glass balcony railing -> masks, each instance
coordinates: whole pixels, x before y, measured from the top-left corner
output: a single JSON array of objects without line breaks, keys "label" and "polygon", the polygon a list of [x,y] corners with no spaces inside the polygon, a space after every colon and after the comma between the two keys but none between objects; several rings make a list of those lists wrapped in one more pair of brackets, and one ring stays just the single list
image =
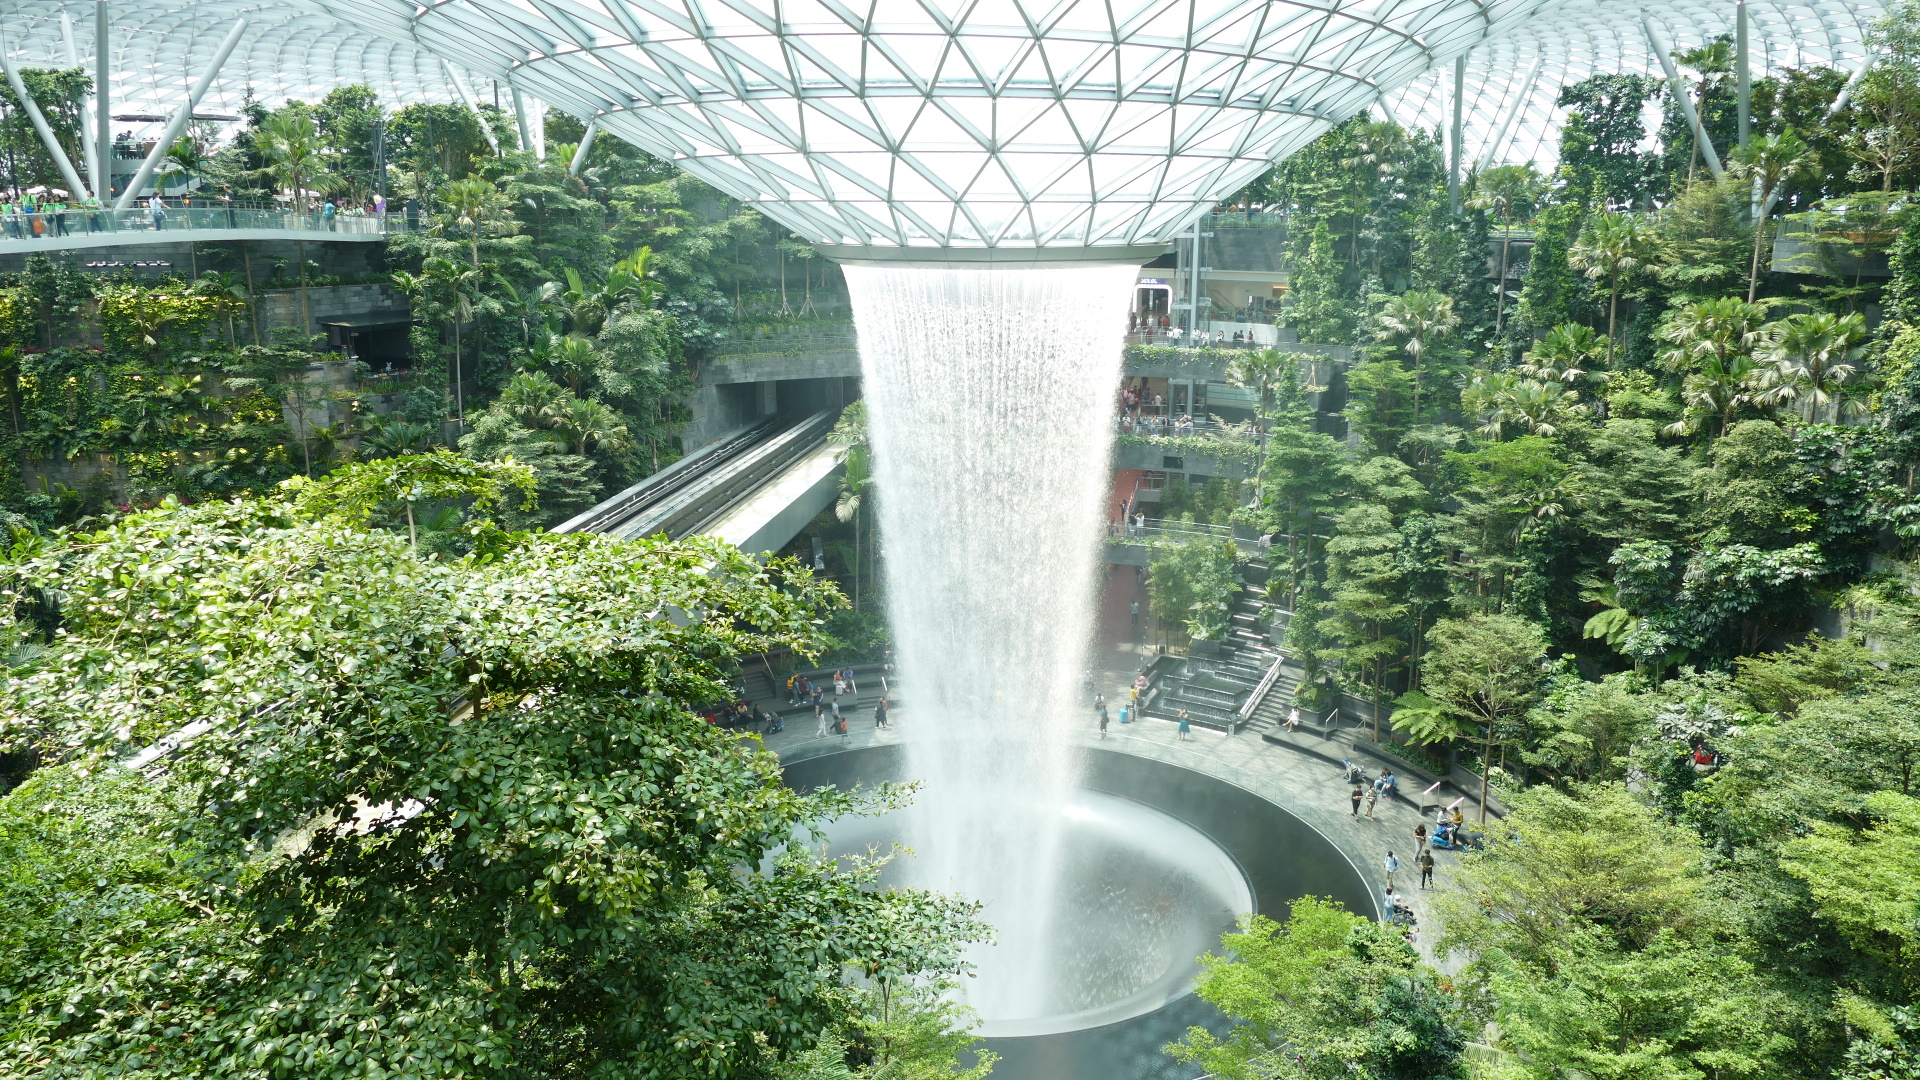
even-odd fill
[{"label": "glass balcony railing", "polygon": [[124,210],[69,208],[64,211],[0,214],[0,241],[55,242],[107,235],[133,234],[148,242],[161,242],[165,234],[255,230],[343,235],[379,235],[410,230],[405,215],[391,212],[380,216],[360,213],[338,214],[330,218],[315,212],[300,213],[286,208],[232,207],[215,205],[181,207],[173,204],[158,212],[144,207]]}]

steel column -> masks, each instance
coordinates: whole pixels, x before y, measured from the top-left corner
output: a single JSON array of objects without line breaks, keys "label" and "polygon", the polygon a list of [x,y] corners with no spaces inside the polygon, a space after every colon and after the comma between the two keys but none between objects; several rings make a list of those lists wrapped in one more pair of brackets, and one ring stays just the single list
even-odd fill
[{"label": "steel column", "polygon": [[194,110],[209,88],[238,42],[247,25],[247,19],[237,19],[221,43],[207,69],[190,90],[188,98],[176,112],[126,188],[114,203],[114,209],[127,209],[154,173],[167,150],[183,131]]},{"label": "steel column", "polygon": [[598,129],[598,117],[587,122],[583,136],[575,151],[572,161],[569,167],[570,175],[578,176],[584,167],[587,160],[593,141]]},{"label": "steel column", "polygon": [[464,81],[456,76],[449,62],[442,58],[443,70],[459,96],[475,117],[490,148],[497,157],[500,153],[500,145],[485,114],[480,110],[479,105]]},{"label": "steel column", "polygon": [[1452,91],[1450,132],[1451,138],[1448,160],[1448,190],[1452,212],[1457,216],[1462,212],[1461,187],[1461,166],[1463,154],[1464,88],[1467,57],[1464,53],[1455,59]]},{"label": "steel column", "polygon": [[527,119],[525,102],[518,86],[510,83],[509,89],[522,152],[532,153],[532,143],[530,126]]},{"label": "steel column", "polygon": [[1522,108],[1532,95],[1543,65],[1543,58],[1536,57],[1527,76],[1523,81],[1521,91],[1511,104],[1493,139],[1488,145],[1478,164],[1478,169],[1483,170],[1491,166],[1496,156],[1504,146],[1508,135]]},{"label": "steel column", "polygon": [[[102,190],[96,139],[92,137],[92,124],[84,108],[80,114],[80,138],[87,174],[88,188],[96,194]],[[63,43],[69,68],[78,69],[82,67],[73,32],[72,21],[67,12],[63,10],[60,15]]]},{"label": "steel column", "polygon": [[107,0],[98,0],[95,16],[95,47],[96,55],[95,104],[96,109],[95,124],[96,155],[100,171],[96,181],[95,196],[105,206],[112,197],[111,123],[109,85],[110,20]]},{"label": "steel column", "polygon": [[1738,135],[1738,144],[1743,147],[1749,142],[1751,131],[1751,85],[1750,62],[1749,13],[1746,0],[1738,0],[1736,7],[1735,63]]},{"label": "steel column", "polygon": [[1643,16],[1642,25],[1650,45],[1663,67],[1671,92],[1677,100],[1713,177],[1717,180],[1723,178],[1725,170],[1717,153],[1705,132],[1696,108],[1676,67],[1666,38],[1651,21]]},{"label": "steel column", "polygon": [[20,101],[32,124],[68,186],[71,196],[77,200],[83,200],[88,197],[87,189],[81,182],[70,160],[59,143],[38,105],[27,91],[11,55],[10,45],[0,37],[0,66],[4,66],[5,75],[14,93]]}]

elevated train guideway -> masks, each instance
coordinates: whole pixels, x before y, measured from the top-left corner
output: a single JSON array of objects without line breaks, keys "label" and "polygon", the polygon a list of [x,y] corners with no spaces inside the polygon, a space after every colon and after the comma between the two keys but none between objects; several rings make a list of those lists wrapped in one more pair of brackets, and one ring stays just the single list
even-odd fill
[{"label": "elevated train guideway", "polygon": [[713,535],[754,554],[780,550],[834,499],[841,452],[826,441],[840,410],[831,408],[796,421],[791,417],[773,417],[734,431],[553,529],[557,532],[598,532],[629,539],[663,534],[676,540],[691,535]]}]

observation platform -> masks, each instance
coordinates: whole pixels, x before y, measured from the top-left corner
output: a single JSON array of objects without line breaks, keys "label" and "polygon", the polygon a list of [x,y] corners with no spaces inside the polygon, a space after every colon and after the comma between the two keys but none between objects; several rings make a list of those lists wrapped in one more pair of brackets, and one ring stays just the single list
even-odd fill
[{"label": "observation platform", "polygon": [[169,207],[158,223],[148,209],[108,210],[70,209],[63,214],[16,215],[0,218],[0,256],[197,242],[288,241],[379,243],[393,234],[411,231],[403,215],[335,217],[330,224],[314,214],[300,214],[290,210],[198,206],[189,208]]}]

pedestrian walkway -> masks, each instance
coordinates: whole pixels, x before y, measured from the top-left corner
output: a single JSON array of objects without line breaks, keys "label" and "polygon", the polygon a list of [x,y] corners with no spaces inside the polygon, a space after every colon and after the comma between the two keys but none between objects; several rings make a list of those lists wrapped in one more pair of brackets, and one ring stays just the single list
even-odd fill
[{"label": "pedestrian walkway", "polygon": [[[1416,915],[1420,929],[1415,943],[1423,955],[1443,971],[1457,970],[1458,964],[1437,961],[1431,948],[1438,929],[1430,915],[1433,892],[1419,891],[1414,830],[1424,819],[1406,797],[1380,801],[1371,820],[1353,817],[1341,766],[1287,745],[1195,727],[1189,740],[1177,741],[1174,724],[1153,719],[1120,726],[1112,702],[1126,700],[1125,690],[1107,686],[1105,691],[1114,720],[1105,739],[1099,736],[1097,718],[1089,707],[1066,731],[1070,744],[1154,759],[1211,776],[1248,790],[1295,815],[1334,842],[1362,871],[1378,903],[1385,888],[1383,865],[1388,851],[1396,852],[1402,865],[1394,883]],[[848,735],[816,739],[812,721],[789,722],[785,731],[764,738],[765,745],[789,762],[866,747],[908,744],[926,717],[909,706],[894,712],[888,729],[874,730],[869,707],[850,719]],[[1458,854],[1435,850],[1435,890],[1450,888]],[[1285,912],[1264,913],[1284,918]]]}]

